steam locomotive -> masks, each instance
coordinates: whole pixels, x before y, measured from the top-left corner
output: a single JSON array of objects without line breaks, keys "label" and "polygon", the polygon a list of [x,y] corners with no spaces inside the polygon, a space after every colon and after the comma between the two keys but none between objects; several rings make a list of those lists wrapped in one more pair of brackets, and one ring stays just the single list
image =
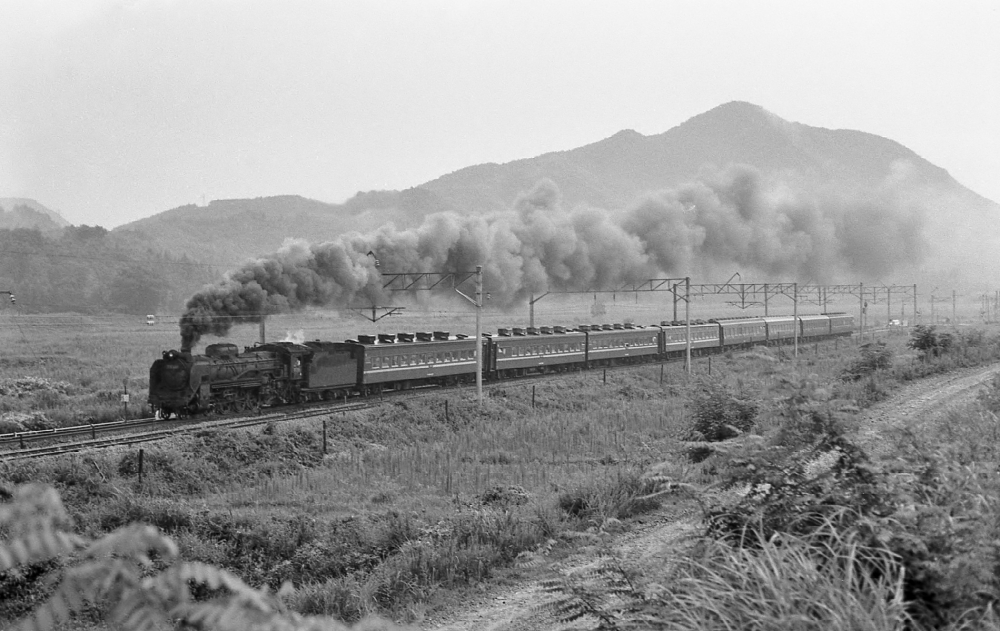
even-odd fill
[{"label": "steam locomotive", "polygon": [[[189,415],[212,411],[220,413],[248,412],[266,406],[363,396],[430,385],[451,385],[476,379],[475,339],[437,330],[430,332],[366,335],[343,342],[310,341],[305,343],[277,342],[246,347],[242,353],[235,344],[223,343],[207,345],[203,355],[193,355],[188,349],[166,351],[151,365],[148,403],[158,416]],[[628,324],[581,325],[571,329],[554,327],[499,329],[496,335],[485,335],[482,344],[484,380],[491,381],[526,375],[671,360],[686,354],[688,327],[682,322],[665,322],[647,327]],[[817,315],[734,318],[692,322],[690,329],[692,353],[698,355],[743,347],[792,343],[796,333],[804,343],[853,334],[854,317],[843,312]]]}]

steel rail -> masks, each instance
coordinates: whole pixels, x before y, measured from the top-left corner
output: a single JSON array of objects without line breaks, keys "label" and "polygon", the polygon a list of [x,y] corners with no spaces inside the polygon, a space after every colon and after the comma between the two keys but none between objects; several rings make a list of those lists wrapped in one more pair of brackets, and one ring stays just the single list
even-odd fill
[{"label": "steel rail", "polygon": [[284,422],[365,409],[373,406],[377,403],[373,401],[343,405],[333,408],[298,410],[286,413],[271,414],[258,417],[248,417],[187,423],[179,427],[161,429],[151,432],[101,438],[78,442],[62,443],[10,452],[0,453],[0,462],[8,462],[76,452],[84,450],[143,443],[196,432],[212,432],[250,427],[276,422]]},{"label": "steel rail", "polygon": [[[253,417],[161,419],[153,418],[92,424],[46,430],[38,430],[0,435],[0,446],[16,443],[21,446],[19,450],[0,451],[0,462],[27,459],[72,452],[88,449],[147,442],[198,431],[215,431],[240,428],[366,409],[400,396],[412,397],[473,387],[466,382],[450,386],[422,386],[405,390],[388,391],[370,395],[363,401],[334,404],[313,404],[305,409],[272,412]],[[565,377],[583,372],[616,371],[682,362],[685,357],[674,357],[669,359],[584,368],[578,367],[560,372],[537,373],[505,377],[489,383],[491,387],[515,381]],[[50,439],[69,438],[90,434],[92,439],[86,441],[61,443],[42,447],[28,448],[26,442],[39,442]],[[152,432],[128,434],[97,439],[96,433],[133,430],[147,427],[161,428]],[[832,338],[824,338],[816,342],[827,342]],[[168,422],[172,427],[162,428]]]}]

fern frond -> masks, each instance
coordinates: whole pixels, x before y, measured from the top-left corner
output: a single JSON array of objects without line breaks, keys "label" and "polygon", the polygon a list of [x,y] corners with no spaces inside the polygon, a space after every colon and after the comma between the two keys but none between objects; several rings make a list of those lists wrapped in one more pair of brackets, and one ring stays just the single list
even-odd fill
[{"label": "fern frond", "polygon": [[0,542],[0,573],[21,565],[28,565],[44,562],[69,553],[84,545],[84,541],[78,536],[53,529],[50,524],[43,524],[40,528],[7,542]]},{"label": "fern frond", "polygon": [[159,556],[169,560],[177,558],[179,552],[176,544],[170,539],[161,533],[158,528],[152,526],[137,524],[133,524],[118,529],[94,542],[86,552],[87,556],[96,558],[114,556],[132,558],[145,564],[149,563],[147,553],[154,550]]},{"label": "fern frond", "polygon": [[0,504],[0,525],[8,528],[13,535],[18,536],[47,524],[52,525],[68,524],[69,519],[58,493],[53,487],[39,484],[20,485],[15,491],[12,500],[8,503]]}]

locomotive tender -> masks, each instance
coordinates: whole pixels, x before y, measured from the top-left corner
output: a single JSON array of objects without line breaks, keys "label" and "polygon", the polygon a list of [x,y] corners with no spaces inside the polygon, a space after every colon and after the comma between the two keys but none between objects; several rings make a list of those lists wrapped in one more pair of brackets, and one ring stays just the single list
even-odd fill
[{"label": "locomotive tender", "polygon": [[[188,349],[166,351],[151,366],[148,402],[155,413],[164,417],[212,411],[223,413],[249,412],[265,406],[353,397],[429,385],[448,385],[475,380],[475,339],[442,331],[365,336],[343,342],[276,342],[247,347],[241,354],[235,344],[224,343],[208,345],[203,355],[193,355]],[[483,338],[483,378],[488,381],[527,375],[669,360],[682,357],[686,351],[688,327],[682,322],[665,322],[649,326],[626,324],[580,325],[573,329],[553,327],[501,329],[495,334]],[[854,316],[842,313],[816,315],[751,317],[692,322],[690,326],[692,354],[704,354],[761,344],[768,345],[791,343],[796,333],[804,343],[853,334]]]}]

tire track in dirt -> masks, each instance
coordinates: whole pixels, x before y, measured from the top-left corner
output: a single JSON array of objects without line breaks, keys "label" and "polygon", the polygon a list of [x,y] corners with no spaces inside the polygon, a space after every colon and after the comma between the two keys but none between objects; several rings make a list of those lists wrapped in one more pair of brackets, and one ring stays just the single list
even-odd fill
[{"label": "tire track in dirt", "polygon": [[[616,536],[607,533],[593,536],[593,545],[585,545],[557,564],[561,568],[579,570],[593,563],[599,558],[601,551],[610,549],[629,567],[663,564],[697,534],[701,532],[700,516],[686,501],[676,504],[667,504],[660,510],[645,516],[637,527]],[[429,618],[422,621],[419,628],[429,631],[532,631],[560,626],[550,612],[538,609],[549,597],[540,590],[540,582],[553,576],[551,567],[538,567],[526,571],[524,579],[517,584],[490,591],[466,604],[460,611],[450,612],[444,619],[436,620]]]}]

